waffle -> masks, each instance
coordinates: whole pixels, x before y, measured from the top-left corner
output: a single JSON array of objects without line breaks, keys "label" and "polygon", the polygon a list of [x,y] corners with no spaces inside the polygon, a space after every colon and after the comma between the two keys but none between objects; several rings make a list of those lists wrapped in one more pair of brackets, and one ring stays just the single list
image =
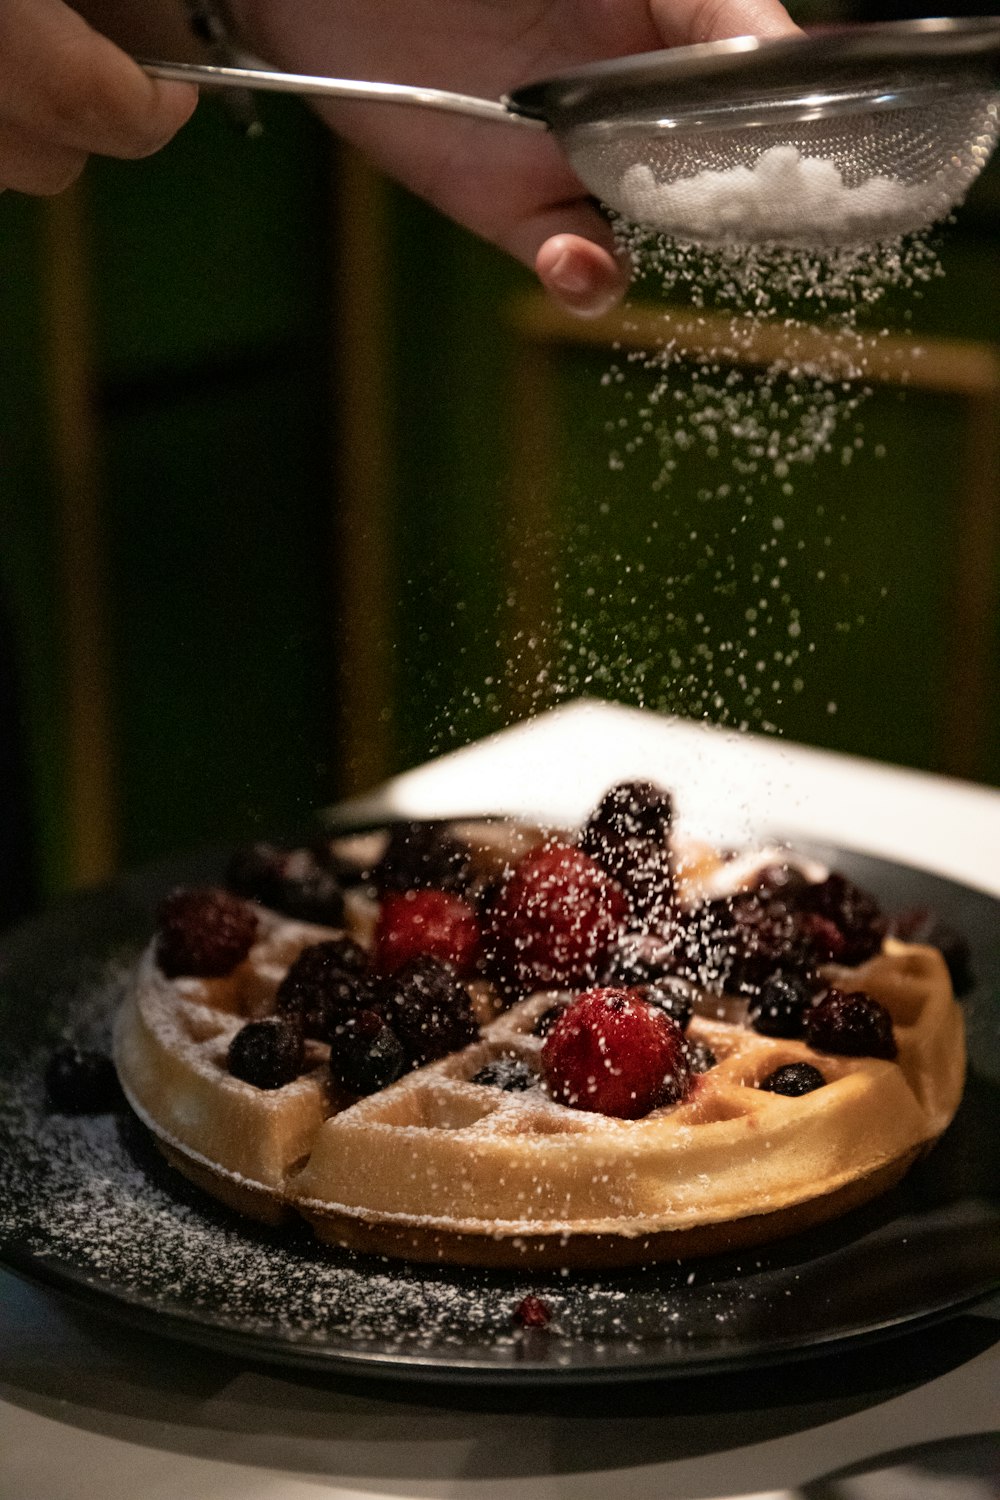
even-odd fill
[{"label": "waffle", "polygon": [[[944,1130],[958,1107],[964,1080],[964,1030],[944,960],[935,949],[886,940],[881,952],[856,969],[827,968],[824,978],[841,989],[865,991],[884,1005],[893,1020],[896,1060],[819,1053],[802,1041],[769,1038],[747,1026],[745,1001],[702,993],[686,1038],[711,1050],[716,1065],[696,1076],[682,1101],[629,1121],[558,1104],[540,1080],[517,1093],[471,1081],[487,1062],[517,1058],[537,1073],[543,1041],[538,1032],[541,1015],[573,997],[564,991],[539,991],[502,1012],[489,985],[471,985],[481,1035],[471,1045],[413,1071],[369,1097],[355,1098],[330,1083],[327,1046],[309,1040],[303,1072],[283,1088],[260,1089],[229,1074],[228,1045],[247,1020],[270,1015],[281,978],[303,948],[341,934],[343,929],[296,922],[259,907],[258,936],[246,958],[224,979],[164,978],[151,944],[116,1022],[115,1059],[126,1096],[170,1163],[238,1213],[273,1224],[301,1214],[325,1242],[391,1257],[487,1266],[599,1268],[705,1255],[776,1239],[835,1217],[889,1189]],[[826,1084],[800,1097],[786,1097],[758,1087],[778,1067],[805,1061],[820,1069]],[[373,904],[362,899],[350,905],[346,929],[355,939],[371,940]],[[717,886],[721,863],[702,849],[689,862],[702,889]]]}]

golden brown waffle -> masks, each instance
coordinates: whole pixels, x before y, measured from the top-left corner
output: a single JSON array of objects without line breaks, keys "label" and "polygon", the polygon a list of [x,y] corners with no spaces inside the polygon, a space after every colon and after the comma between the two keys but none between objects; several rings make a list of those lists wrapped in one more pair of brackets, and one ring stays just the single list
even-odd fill
[{"label": "golden brown waffle", "polygon": [[[514,1056],[537,1068],[542,1043],[533,1028],[558,996],[538,993],[491,1021],[489,994],[479,994],[482,1037],[468,1048],[411,1073],[378,1094],[355,1102],[330,1088],[322,1044],[308,1043],[306,1071],[285,1087],[263,1091],[228,1074],[228,1044],[245,1020],[271,1013],[278,983],[301,948],[337,934],[262,912],[259,937],[246,960],[226,979],[164,979],[149,950],[116,1025],[116,1062],[128,1098],[169,1159],[190,1178],[239,1212],[274,1223],[296,1208],[328,1241],[386,1255],[484,1265],[600,1267],[699,1255],[773,1239],[840,1214],[889,1188],[948,1125],[961,1097],[964,1075],[964,1031],[944,962],[936,950],[887,942],[882,953],[856,970],[829,970],[831,983],[867,991],[890,1010],[898,1049],[896,1061],[819,1054],[802,1042],[768,1039],[745,1026],[741,1004],[706,996],[687,1036],[708,1046],[718,1060],[680,1103],[631,1121],[560,1106],[540,1083],[519,1094],[470,1082],[485,1061]],[[804,1060],[820,1068],[826,1086],[794,1099],[756,1087],[775,1068]]]}]

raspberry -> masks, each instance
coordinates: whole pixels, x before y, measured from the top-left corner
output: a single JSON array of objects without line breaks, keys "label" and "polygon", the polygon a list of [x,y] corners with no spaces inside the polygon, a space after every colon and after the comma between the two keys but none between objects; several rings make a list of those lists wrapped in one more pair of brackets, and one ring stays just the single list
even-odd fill
[{"label": "raspberry", "polygon": [[287,849],[266,843],[258,843],[234,854],[227,869],[226,880],[230,889],[240,896],[260,903],[297,920],[336,926],[343,921],[344,899],[342,886],[330,864],[314,851],[306,848]]},{"label": "raspberry", "polygon": [[55,1111],[67,1114],[105,1113],[115,1109],[122,1103],[122,1095],[113,1063],[106,1053],[68,1045],[57,1049],[52,1055],[46,1068],[44,1081],[48,1105]]},{"label": "raspberry", "polygon": [[506,1092],[522,1092],[534,1086],[538,1080],[538,1074],[527,1064],[519,1059],[507,1057],[502,1057],[485,1064],[470,1080],[473,1084],[498,1088]]},{"label": "raspberry", "polygon": [[567,1008],[546,1039],[542,1051],[543,1076],[555,1100],[571,1107],[627,1119],[639,1118],[661,1104],[677,1101],[687,1091],[689,1073],[682,1031],[675,1021],[644,1001],[638,991],[605,987],[587,991]]},{"label": "raspberry", "polygon": [[450,964],[463,977],[474,972],[479,953],[481,933],[478,919],[472,907],[460,897],[441,890],[425,889],[388,894],[383,900],[374,934],[374,966],[380,974],[387,975],[395,972],[413,959],[429,956]]},{"label": "raspberry", "polygon": [[820,1051],[853,1056],[868,1056],[891,1060],[896,1057],[897,1051],[890,1014],[877,1000],[862,991],[844,992],[830,988],[807,1015],[805,1031],[808,1044]]},{"label": "raspberry", "polygon": [[544,1328],[551,1322],[551,1311],[545,1302],[531,1294],[527,1294],[514,1309],[512,1315],[512,1320],[517,1326],[525,1328]]},{"label": "raspberry", "polygon": [[329,1064],[331,1076],[340,1086],[357,1095],[367,1095],[381,1090],[400,1077],[406,1069],[406,1055],[399,1038],[378,1012],[365,1008],[347,1019],[333,1040]]},{"label": "raspberry", "polygon": [[826,1081],[820,1070],[808,1063],[791,1063],[778,1068],[759,1082],[760,1089],[789,1097],[798,1097],[823,1087]]},{"label": "raspberry", "polygon": [[409,1063],[418,1066],[464,1047],[478,1036],[478,1027],[473,1016],[469,994],[452,969],[434,958],[425,957],[413,961],[383,982],[380,992],[383,1010],[389,1024],[400,1038]]},{"label": "raspberry", "polygon": [[748,1018],[753,1028],[761,1034],[772,1037],[789,1038],[801,1036],[804,1028],[806,1014],[811,1002],[811,992],[803,981],[793,976],[775,974],[762,985],[758,995],[750,1000],[748,1007]]},{"label": "raspberry", "polygon": [[341,937],[310,945],[303,949],[291,965],[278,988],[275,1001],[278,1014],[296,1023],[305,1035],[329,1042],[344,1018],[367,1004],[372,986],[365,973],[367,961],[363,950],[349,938]]},{"label": "raspberry", "polygon": [[294,1024],[279,1017],[247,1023],[233,1038],[228,1052],[228,1067],[232,1075],[261,1089],[270,1090],[280,1088],[293,1081],[301,1071],[304,1051],[302,1034]]},{"label": "raspberry", "polygon": [[430,821],[398,823],[390,829],[386,849],[371,873],[378,894],[428,888],[458,892],[463,891],[469,883],[471,858],[469,849],[450,832],[447,824]]},{"label": "raspberry", "polygon": [[246,956],[256,938],[258,922],[256,913],[243,901],[225,890],[214,888],[178,889],[165,899],[159,910],[156,958],[161,971],[170,979],[180,976],[219,977],[229,974]]},{"label": "raspberry", "polygon": [[491,913],[490,958],[501,981],[516,989],[529,990],[544,987],[581,987],[594,981],[621,930],[628,910],[625,895],[596,862],[577,848],[554,842],[531,852],[520,861],[494,902]]},{"label": "raspberry", "polygon": [[656,927],[668,920],[673,906],[673,873],[669,838],[672,815],[670,795],[650,782],[622,782],[609,790],[582,830],[579,842],[580,848],[620,885],[627,896],[632,919],[646,928]]}]

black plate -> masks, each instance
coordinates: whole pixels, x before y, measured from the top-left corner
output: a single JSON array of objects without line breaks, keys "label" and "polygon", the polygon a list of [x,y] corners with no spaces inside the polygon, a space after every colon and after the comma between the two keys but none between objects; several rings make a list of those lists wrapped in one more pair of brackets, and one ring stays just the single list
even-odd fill
[{"label": "black plate", "polygon": [[[1000,901],[947,880],[861,855],[819,850],[835,867],[878,894],[889,911],[923,904],[963,932],[970,944],[974,984],[966,998],[971,1074],[961,1110],[941,1143],[891,1194],[825,1228],[751,1253],[637,1273],[563,1277],[409,1268],[324,1249],[302,1232],[268,1232],[236,1218],[168,1171],[128,1112],[83,1118],[49,1113],[44,1104],[41,1075],[48,1049],[59,1039],[101,1044],[129,963],[149,932],[155,903],[172,884],[214,877],[222,864],[208,855],[125,878],[99,892],[73,900],[7,936],[0,945],[0,1025],[5,1042],[0,1070],[0,1255],[11,1268],[146,1329],[257,1359],[396,1378],[519,1384],[639,1379],[751,1368],[909,1329],[966,1307],[1000,1287],[1000,1144],[995,1127],[1000,1096]],[[511,1311],[529,1290],[549,1303],[554,1321],[544,1330],[518,1331]]]}]

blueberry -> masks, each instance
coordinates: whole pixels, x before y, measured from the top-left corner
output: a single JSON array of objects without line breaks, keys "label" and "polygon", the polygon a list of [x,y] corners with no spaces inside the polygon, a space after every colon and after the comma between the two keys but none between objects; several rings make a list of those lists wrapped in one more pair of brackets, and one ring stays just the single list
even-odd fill
[{"label": "blueberry", "polygon": [[96,1050],[88,1050],[67,1044],[53,1052],[46,1068],[44,1081],[48,1103],[53,1110],[67,1114],[104,1113],[116,1109],[122,1101],[122,1095],[113,1063],[108,1055]]},{"label": "blueberry", "polygon": [[805,1032],[808,1043],[818,1050],[843,1055],[876,1057],[888,1060],[895,1059],[897,1051],[890,1014],[878,1001],[862,991],[845,993],[831,988],[807,1014]]},{"label": "blueberry", "polygon": [[759,1088],[788,1097],[798,1097],[823,1087],[826,1081],[819,1069],[810,1064],[801,1062],[783,1065],[760,1081]]},{"label": "blueberry", "polygon": [[304,1047],[302,1031],[290,1021],[280,1018],[270,1018],[248,1023],[233,1037],[228,1054],[229,1072],[234,1076],[260,1089],[271,1090],[285,1086],[297,1077],[302,1068]]},{"label": "blueberry", "polygon": [[506,1092],[520,1092],[532,1088],[538,1080],[538,1076],[532,1068],[519,1059],[501,1057],[487,1063],[471,1078],[471,1082],[478,1085],[498,1088]]},{"label": "blueberry", "polygon": [[802,1036],[806,1013],[812,1001],[808,986],[798,977],[776,974],[766,980],[755,997],[751,998],[748,1005],[748,1017],[753,1028],[761,1034],[772,1037],[789,1038]]}]

